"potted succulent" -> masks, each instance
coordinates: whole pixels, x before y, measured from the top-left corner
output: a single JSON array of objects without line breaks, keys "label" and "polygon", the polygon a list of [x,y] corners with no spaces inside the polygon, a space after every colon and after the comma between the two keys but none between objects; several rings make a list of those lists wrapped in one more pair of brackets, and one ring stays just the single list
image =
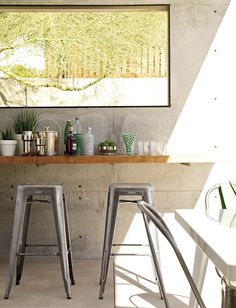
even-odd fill
[{"label": "potted succulent", "polygon": [[2,140],[0,140],[0,154],[3,156],[14,156],[16,146],[17,142],[18,141],[14,140],[11,129],[6,129],[5,131],[1,130],[2,136]]},{"label": "potted succulent", "polygon": [[117,148],[116,143],[112,140],[108,139],[100,143],[98,147],[99,153],[99,154],[104,155],[115,155],[117,150]]},{"label": "potted succulent", "polygon": [[38,113],[33,110],[29,110],[26,108],[27,109],[23,109],[18,112],[15,119],[14,120],[14,127],[16,136],[15,138],[17,141],[17,151],[18,155],[22,155],[23,153],[23,144],[22,135],[24,131],[33,131],[38,120]]}]

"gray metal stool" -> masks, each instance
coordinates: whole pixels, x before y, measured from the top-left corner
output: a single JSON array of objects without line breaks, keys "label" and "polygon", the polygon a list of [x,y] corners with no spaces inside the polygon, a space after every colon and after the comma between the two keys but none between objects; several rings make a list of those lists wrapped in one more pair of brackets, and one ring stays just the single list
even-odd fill
[{"label": "gray metal stool", "polygon": [[[148,219],[151,222],[156,226],[168,241],[173,249],[176,256],[183,270],[186,277],[195,296],[200,307],[202,308],[206,308],[202,298],[192,277],[185,262],[172,234],[164,220],[162,218],[152,206],[146,202],[142,201],[138,201],[138,206],[142,213],[144,221]],[[165,306],[166,308],[170,308],[170,307],[165,291],[163,294]],[[150,233],[149,229],[148,225],[146,222],[147,230],[146,229],[148,237]]]},{"label": "gray metal stool", "polygon": [[[69,228],[67,211],[64,193],[63,195],[62,185],[18,185],[17,190],[16,203],[12,237],[10,253],[8,280],[5,292],[5,299],[8,299],[11,289],[13,280],[14,270],[16,266],[16,284],[19,284],[21,279],[24,261],[24,256],[42,256],[59,255],[64,285],[67,297],[69,300],[71,296],[70,284],[69,279],[71,280],[71,285],[75,284],[73,273],[73,269],[71,245]],[[26,248],[33,246],[56,246],[54,245],[27,245],[27,236],[31,210],[32,203],[41,203],[39,202],[47,203],[51,203],[53,209],[58,245],[58,253],[26,253]],[[42,199],[41,196],[49,196],[50,198],[46,200]],[[40,200],[35,198],[40,195]]]},{"label": "gray metal stool", "polygon": [[[142,184],[138,183],[114,183],[109,186],[106,218],[104,239],[102,256],[102,260],[100,280],[100,287],[99,298],[103,299],[108,272],[110,260],[111,255],[116,255],[111,253],[113,245],[118,246],[118,244],[113,244],[113,238],[115,225],[118,206],[119,202],[133,202],[137,205],[138,200],[131,201],[129,200],[119,200],[120,196],[141,196],[142,200],[146,201],[154,207],[155,207],[154,194],[154,188],[151,184],[147,183]],[[157,253],[159,254],[157,236],[154,243],[152,240],[152,236],[150,230],[147,225],[150,221],[144,220],[146,230],[148,237],[149,244],[152,256],[153,264],[155,269],[156,279],[160,290],[161,298],[163,298],[163,294],[165,294],[165,291],[163,281],[161,274],[158,260]],[[135,246],[135,244],[131,244],[131,246]],[[129,244],[124,244],[127,246]]]}]

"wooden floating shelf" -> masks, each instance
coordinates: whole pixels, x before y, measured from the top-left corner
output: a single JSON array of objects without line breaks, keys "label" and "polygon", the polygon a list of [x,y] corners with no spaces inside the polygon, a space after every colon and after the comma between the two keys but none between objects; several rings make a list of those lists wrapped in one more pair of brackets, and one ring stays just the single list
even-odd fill
[{"label": "wooden floating shelf", "polygon": [[211,157],[189,156],[170,156],[166,155],[154,156],[141,156],[135,155],[131,156],[125,155],[113,155],[107,156],[101,155],[87,156],[81,155],[83,156],[0,156],[0,164],[34,164],[38,165],[51,164],[112,164],[135,163],[180,163],[184,164],[197,163],[212,163],[216,161]]}]

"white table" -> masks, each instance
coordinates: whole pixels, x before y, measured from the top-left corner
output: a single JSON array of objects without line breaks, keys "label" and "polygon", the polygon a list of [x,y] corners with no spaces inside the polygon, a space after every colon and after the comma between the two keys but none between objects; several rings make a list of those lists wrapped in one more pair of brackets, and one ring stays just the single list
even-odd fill
[{"label": "white table", "polygon": [[[236,239],[236,210],[217,210],[212,214],[217,221],[208,218],[203,209],[185,209],[183,210],[176,210],[175,217],[179,223],[196,243],[200,249],[196,249],[195,261],[194,264],[193,277],[200,291],[201,291],[205,275],[208,257],[212,261],[225,277],[230,281],[236,281],[236,251],[235,247]],[[191,293],[189,307],[194,308],[198,306],[192,294]]]}]

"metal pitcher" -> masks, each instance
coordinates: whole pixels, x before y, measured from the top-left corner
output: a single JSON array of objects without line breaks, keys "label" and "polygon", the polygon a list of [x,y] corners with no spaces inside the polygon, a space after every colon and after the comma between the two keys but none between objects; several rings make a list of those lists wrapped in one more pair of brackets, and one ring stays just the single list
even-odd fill
[{"label": "metal pitcher", "polygon": [[49,156],[58,155],[59,138],[61,137],[61,128],[58,122],[52,119],[40,119],[36,124],[34,130],[36,129],[37,125],[41,122],[45,120],[49,120],[52,121],[58,125],[59,131],[53,131],[49,130],[50,126],[45,126],[43,131],[35,132],[34,134],[36,142],[36,150],[39,154],[40,155],[44,155]]}]

